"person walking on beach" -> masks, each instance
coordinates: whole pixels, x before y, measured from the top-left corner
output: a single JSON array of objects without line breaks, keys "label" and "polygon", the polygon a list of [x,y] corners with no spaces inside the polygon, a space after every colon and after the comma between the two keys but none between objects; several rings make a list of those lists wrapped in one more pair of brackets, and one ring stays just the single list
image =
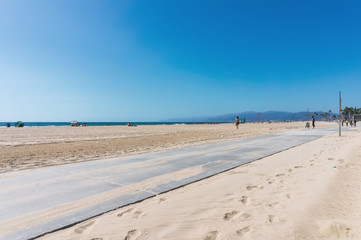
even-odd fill
[{"label": "person walking on beach", "polygon": [[237,115],[235,122],[235,123],[237,130],[239,127],[239,122],[240,124],[239,118]]},{"label": "person walking on beach", "polygon": [[313,115],[312,117],[312,125],[314,129],[315,127],[315,119]]}]

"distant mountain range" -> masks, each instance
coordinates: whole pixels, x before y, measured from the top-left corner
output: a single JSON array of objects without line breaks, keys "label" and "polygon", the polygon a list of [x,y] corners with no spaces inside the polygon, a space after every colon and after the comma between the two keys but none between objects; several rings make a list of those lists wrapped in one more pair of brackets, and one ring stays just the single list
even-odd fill
[{"label": "distant mountain range", "polygon": [[[259,122],[266,121],[274,121],[278,122],[283,121],[307,121],[307,112],[298,112],[296,113],[279,111],[275,111],[259,112],[250,111],[246,112],[236,113],[222,115],[218,116],[204,117],[199,117],[179,118],[163,120],[166,122],[234,122],[237,115],[241,118],[245,118],[247,122],[257,122],[259,117]],[[309,119],[310,120],[313,113],[310,112]],[[334,115],[338,116],[338,114],[330,113],[331,116]],[[317,115],[316,120],[322,118]],[[317,112],[320,114],[326,113],[324,112]]]}]

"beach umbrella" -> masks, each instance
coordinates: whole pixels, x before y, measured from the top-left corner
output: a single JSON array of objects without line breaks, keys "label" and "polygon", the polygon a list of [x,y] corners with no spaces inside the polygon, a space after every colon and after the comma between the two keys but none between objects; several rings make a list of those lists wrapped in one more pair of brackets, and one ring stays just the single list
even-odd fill
[{"label": "beach umbrella", "polygon": [[20,121],[18,121],[15,125],[15,127],[24,127],[24,122]]}]

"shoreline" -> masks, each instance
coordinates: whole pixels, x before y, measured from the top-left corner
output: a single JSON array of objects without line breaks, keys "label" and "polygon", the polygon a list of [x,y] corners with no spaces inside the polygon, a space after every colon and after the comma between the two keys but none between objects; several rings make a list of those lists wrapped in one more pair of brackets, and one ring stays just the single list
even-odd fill
[{"label": "shoreline", "polygon": [[[184,125],[207,125],[230,124],[235,124],[232,122],[80,122],[80,126],[71,126],[71,122],[25,122],[25,125],[20,128],[43,127],[72,127],[76,128],[81,127],[115,127],[128,126],[128,123],[132,124],[131,127],[144,126],[161,126]],[[302,122],[306,123],[307,121],[274,121],[269,121],[251,122],[241,123],[241,125],[246,124],[280,124],[297,123]],[[6,128],[7,129],[16,127],[13,125],[17,122],[0,122],[0,129]],[[336,121],[317,121],[317,123],[326,124],[332,124],[339,123]],[[13,124],[9,127],[7,127],[7,123]],[[83,126],[84,123],[87,125]]]},{"label": "shoreline", "polygon": [[[95,127],[108,126],[106,127],[113,126],[126,126],[130,123],[134,126],[146,126],[169,125],[201,125],[206,124],[204,125],[210,124],[208,125],[221,124],[229,124],[230,122],[87,122],[81,121],[83,122],[77,122],[81,125],[79,126],[71,126],[71,122],[24,122],[24,128],[31,127]],[[17,122],[0,122],[0,128],[14,128],[16,123]],[[7,123],[9,123],[12,125],[9,127],[7,127]],[[82,126],[85,122],[86,126]]]}]

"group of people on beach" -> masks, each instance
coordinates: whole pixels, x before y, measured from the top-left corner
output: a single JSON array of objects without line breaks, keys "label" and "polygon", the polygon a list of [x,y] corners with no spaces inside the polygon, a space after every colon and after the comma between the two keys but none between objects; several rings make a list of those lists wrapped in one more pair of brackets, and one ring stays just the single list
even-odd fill
[{"label": "group of people on beach", "polygon": [[347,127],[348,127],[349,123],[352,128],[352,126],[356,127],[357,121],[355,120],[351,121],[353,120],[348,121],[350,120],[342,120],[342,126],[344,126],[345,122]]},{"label": "group of people on beach", "polygon": [[[343,127],[345,123],[347,128],[350,123],[351,128],[352,126],[356,127],[357,121],[355,120],[350,120],[350,121],[346,119],[347,120],[343,119],[342,121],[342,125]],[[313,115],[312,118],[312,127],[315,128],[315,119]],[[306,126],[307,128],[307,125]]]},{"label": "group of people on beach", "polygon": [[[312,127],[315,128],[315,119],[313,115],[312,118]],[[305,128],[308,128],[309,130],[310,126],[310,125],[308,121],[307,120]]]}]

